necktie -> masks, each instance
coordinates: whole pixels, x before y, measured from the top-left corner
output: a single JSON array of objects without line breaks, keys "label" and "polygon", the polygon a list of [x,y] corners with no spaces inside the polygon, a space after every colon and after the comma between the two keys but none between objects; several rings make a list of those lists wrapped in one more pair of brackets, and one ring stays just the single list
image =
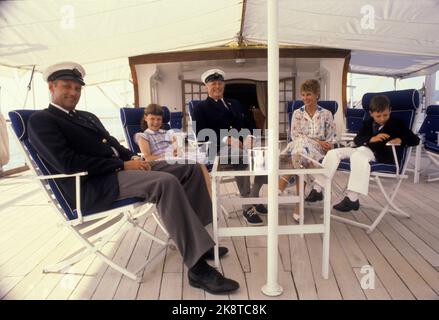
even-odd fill
[{"label": "necktie", "polygon": [[380,125],[378,123],[374,122],[373,123],[373,135],[377,135],[378,134]]},{"label": "necktie", "polygon": [[99,130],[98,129],[94,122],[86,117],[87,116],[82,116],[77,112],[72,110],[70,111],[69,112],[69,116],[73,118],[77,123],[80,123],[85,126],[95,130]]},{"label": "necktie", "polygon": [[227,110],[231,110],[230,109],[226,102],[222,99],[221,100],[223,104],[226,108]]}]

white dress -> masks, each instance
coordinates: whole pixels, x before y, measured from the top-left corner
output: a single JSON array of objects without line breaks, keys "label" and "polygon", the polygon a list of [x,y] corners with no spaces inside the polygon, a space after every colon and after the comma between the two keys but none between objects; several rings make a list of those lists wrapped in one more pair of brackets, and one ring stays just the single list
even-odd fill
[{"label": "white dress", "polygon": [[295,110],[292,116],[291,134],[292,140],[288,145],[287,149],[294,159],[295,154],[304,154],[317,161],[321,160],[325,156],[325,152],[317,141],[317,140],[329,142],[329,143],[333,144],[336,136],[335,123],[331,112],[317,105],[317,109],[312,118],[309,115],[305,110],[305,106]]}]

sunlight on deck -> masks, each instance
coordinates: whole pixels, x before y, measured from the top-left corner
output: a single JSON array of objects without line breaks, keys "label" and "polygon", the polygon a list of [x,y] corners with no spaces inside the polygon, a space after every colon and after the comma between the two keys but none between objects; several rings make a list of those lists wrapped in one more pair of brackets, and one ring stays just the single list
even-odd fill
[{"label": "sunlight on deck", "polygon": [[[6,299],[232,299],[439,299],[439,212],[438,183],[421,183],[415,186],[410,179],[402,184],[399,204],[412,215],[412,219],[402,219],[388,215],[371,235],[367,235],[363,230],[332,221],[331,228],[330,276],[327,281],[320,276],[322,243],[320,235],[306,235],[303,239],[298,235],[280,236],[279,246],[280,258],[279,282],[283,287],[284,293],[276,298],[270,298],[260,293],[266,278],[266,240],[264,236],[224,238],[219,241],[230,249],[230,253],[221,262],[221,269],[227,276],[239,281],[241,288],[233,294],[222,296],[214,296],[190,286],[187,279],[187,271],[178,252],[170,249],[148,265],[143,274],[144,283],[139,284],[123,276],[90,256],[70,268],[67,274],[42,274],[42,267],[54,263],[79,249],[75,239],[59,226],[56,217],[35,182],[3,178],[0,182],[0,298]],[[160,248],[147,238],[135,232],[128,232],[111,241],[103,250],[121,264],[134,269]],[[220,223],[231,226],[246,225],[240,213],[229,206],[230,215],[227,219],[222,215]],[[363,289],[361,285],[365,273],[363,267],[371,265],[375,273],[374,289]],[[280,206],[280,224],[294,223],[290,215],[291,206]],[[320,219],[320,209],[306,209],[305,223],[311,223]],[[368,222],[377,214],[363,209],[352,217],[357,220]],[[152,219],[142,221],[148,230],[159,233]],[[226,183],[225,192],[235,192],[234,183]],[[343,185],[345,177],[337,176],[334,182]],[[371,195],[375,198],[379,194],[372,190]],[[29,176],[29,171],[17,176]]]}]

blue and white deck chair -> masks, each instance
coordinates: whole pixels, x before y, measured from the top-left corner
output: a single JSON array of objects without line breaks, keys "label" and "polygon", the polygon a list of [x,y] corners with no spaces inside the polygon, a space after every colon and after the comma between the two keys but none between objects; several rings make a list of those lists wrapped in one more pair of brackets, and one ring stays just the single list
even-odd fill
[{"label": "blue and white deck chair", "polygon": [[[287,137],[287,143],[292,142],[291,131],[292,119],[292,115],[294,111],[304,106],[304,102],[301,100],[286,101],[286,108],[288,120]],[[338,109],[338,103],[333,100],[321,100],[316,103],[321,107],[331,112],[334,117]],[[288,193],[292,192],[290,189],[295,182],[295,177],[290,175],[287,188],[284,190]]]},{"label": "blue and white deck chair", "polygon": [[[143,116],[144,112],[144,108],[121,108],[120,113],[122,125],[127,143],[130,150],[135,153],[141,153],[138,145],[135,141],[135,134],[142,132],[140,121]],[[162,129],[170,131],[171,127],[169,123],[171,115],[168,108],[166,106],[162,107],[164,112]],[[206,151],[207,153],[208,143],[197,142],[195,138],[192,139],[188,137],[188,142],[191,146],[195,148],[200,147],[200,145],[206,145]]]},{"label": "blue and white deck chair", "polygon": [[347,108],[346,111],[346,131],[347,133],[356,135],[358,133],[362,126],[362,124],[365,119],[365,115],[366,113],[364,109],[360,108]]},{"label": "blue and white deck chair", "polygon": [[[302,100],[295,100],[291,101],[287,101],[286,104],[286,108],[288,119],[288,123],[287,142],[291,142],[291,127],[292,115],[295,110],[301,108],[304,104]],[[325,109],[330,111],[332,114],[334,116],[338,109],[338,104],[336,101],[330,100],[322,100],[317,102],[318,105]]]},{"label": "blue and white deck chair", "polygon": [[347,108],[345,116],[346,124],[346,129],[339,140],[341,145],[346,146],[352,146],[354,138],[361,128],[364,120],[367,119],[368,115],[363,108]]},{"label": "blue and white deck chair", "polygon": [[[162,250],[140,266],[136,271],[130,271],[112,260],[100,251],[114,236],[133,228],[154,241],[162,245],[164,250],[168,245],[168,241],[161,240],[143,229],[137,220],[141,216],[148,214],[154,217],[168,238],[167,232],[153,212],[154,204],[144,202],[141,198],[131,198],[115,201],[107,211],[99,211],[81,210],[80,187],[80,178],[87,175],[87,171],[73,174],[54,174],[48,170],[43,160],[29,142],[27,134],[27,123],[30,116],[37,111],[33,110],[16,110],[8,113],[19,145],[23,152],[27,163],[32,172],[36,175],[36,179],[40,182],[40,186],[58,217],[66,228],[75,235],[78,240],[83,246],[81,250],[52,266],[43,268],[43,272],[67,272],[70,267],[90,254],[94,254],[102,261],[129,278],[139,282],[142,281],[141,272],[149,262],[159,254]],[[70,207],[57,184],[57,179],[68,177],[76,180],[76,208]]]},{"label": "blue and white deck chair", "polygon": [[[140,152],[139,146],[135,143],[134,136],[137,133],[142,132],[141,126],[140,122],[143,116],[145,108],[127,108],[125,107],[120,109],[120,115],[124,132],[128,147],[132,152],[136,153]],[[170,114],[169,109],[165,106],[162,107],[164,113],[163,116],[163,120],[162,129],[167,130],[171,128],[169,123],[170,119]]]},{"label": "blue and white deck chair", "polygon": [[196,140],[196,130],[194,120],[194,113],[193,113],[196,106],[202,102],[202,100],[193,100],[189,102],[188,107],[189,111],[188,116],[189,114],[188,127],[188,137],[191,139]]},{"label": "blue and white deck chair", "polygon": [[170,117],[170,125],[171,129],[178,129],[182,130],[183,126],[183,113],[181,112],[171,112]]},{"label": "blue and white deck chair", "polygon": [[[439,168],[439,105],[429,105],[426,111],[426,116],[423,122],[419,131],[419,134],[423,136],[423,150],[428,157],[434,167]],[[439,180],[439,172],[435,172],[428,175],[427,182],[430,182]]]},{"label": "blue and white deck chair", "polygon": [[[386,202],[383,208],[377,201],[378,206],[372,206],[362,205],[363,208],[371,208],[379,211],[377,218],[369,225],[338,216],[332,215],[331,217],[336,220],[366,229],[367,233],[371,233],[379,223],[387,212],[404,217],[410,218],[410,215],[402,210],[397,205],[397,194],[403,180],[407,178],[406,171],[408,163],[408,158],[413,147],[405,147],[398,150],[394,145],[389,145],[393,152],[395,164],[387,164],[374,161],[370,162],[371,168],[371,173],[370,180],[378,186]],[[384,95],[389,98],[392,109],[391,113],[393,117],[397,117],[403,121],[408,128],[412,129],[417,109],[419,106],[419,92],[414,89],[373,93],[366,93],[362,99],[362,105],[367,114],[369,111],[369,105],[372,98],[378,95]],[[340,162],[339,171],[350,172],[350,161],[347,159]],[[382,179],[386,179],[393,182],[393,186],[383,186]]]}]

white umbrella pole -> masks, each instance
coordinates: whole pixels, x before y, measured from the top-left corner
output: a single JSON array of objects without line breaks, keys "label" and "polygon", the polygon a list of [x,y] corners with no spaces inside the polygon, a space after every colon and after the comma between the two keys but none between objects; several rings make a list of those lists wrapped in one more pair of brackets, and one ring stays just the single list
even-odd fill
[{"label": "white umbrella pole", "polygon": [[277,231],[278,227],[278,174],[279,152],[278,148],[279,122],[279,56],[278,33],[278,0],[267,0],[268,48],[268,132],[268,210],[267,259],[267,282],[262,288],[262,292],[268,296],[277,296],[281,294],[283,290],[278,283],[278,235]]}]

